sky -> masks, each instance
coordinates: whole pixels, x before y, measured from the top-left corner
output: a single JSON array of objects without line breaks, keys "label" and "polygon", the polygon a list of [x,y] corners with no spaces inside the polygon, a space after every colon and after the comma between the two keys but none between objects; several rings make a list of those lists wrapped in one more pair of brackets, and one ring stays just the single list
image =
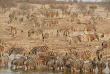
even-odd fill
[{"label": "sky", "polygon": [[[98,2],[103,0],[83,0],[81,1],[86,1],[84,2],[89,1],[93,2],[97,1]],[[59,1],[64,1],[62,0],[56,0]],[[69,0],[67,0],[67,1],[68,1]]]}]

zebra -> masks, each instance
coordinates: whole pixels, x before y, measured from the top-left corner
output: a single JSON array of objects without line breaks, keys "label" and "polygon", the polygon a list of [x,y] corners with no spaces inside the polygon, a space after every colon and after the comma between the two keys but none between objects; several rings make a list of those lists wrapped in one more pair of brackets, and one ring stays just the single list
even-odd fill
[{"label": "zebra", "polygon": [[9,56],[12,54],[14,54],[14,60],[16,58],[16,54],[23,54],[24,49],[22,48],[11,48],[9,51]]},{"label": "zebra", "polygon": [[39,46],[35,47],[28,53],[32,54],[36,54],[38,52],[45,52],[49,50],[49,47],[47,46]]},{"label": "zebra", "polygon": [[22,66],[24,62],[25,60],[26,62],[26,58],[22,56],[18,59],[15,59],[11,61],[11,70],[14,66],[15,64],[15,70],[18,66]]}]

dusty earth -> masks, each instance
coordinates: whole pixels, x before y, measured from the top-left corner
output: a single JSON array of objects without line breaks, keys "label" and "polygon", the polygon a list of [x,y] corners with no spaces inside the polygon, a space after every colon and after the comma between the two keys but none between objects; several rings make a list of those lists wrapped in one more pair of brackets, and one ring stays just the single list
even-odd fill
[{"label": "dusty earth", "polygon": [[[78,17],[77,18],[83,23],[78,24],[76,21],[70,22],[72,21],[68,21],[71,19],[70,15],[62,15],[62,10],[60,9],[53,9],[48,5],[50,4],[41,5],[43,4],[27,4],[34,7],[32,8],[34,9],[29,9],[30,14],[33,14],[34,12],[38,13],[36,15],[38,19],[56,19],[58,20],[58,24],[53,25],[55,26],[49,27],[44,24],[43,26],[39,27],[35,27],[33,28],[33,23],[27,20],[25,15],[16,15],[16,17],[23,17],[24,21],[21,23],[20,24],[18,20],[14,20],[10,23],[8,23],[10,19],[9,16],[13,11],[26,11],[24,10],[20,10],[19,7],[23,4],[19,3],[18,2],[17,7],[14,7],[9,10],[7,10],[4,14],[0,8],[0,44],[4,46],[5,50],[5,53],[8,53],[8,51],[11,47],[15,47],[24,48],[26,53],[27,52],[30,51],[33,47],[38,46],[45,45],[49,47],[51,49],[56,52],[58,52],[58,55],[61,56],[65,55],[65,53],[69,51],[70,48],[74,48],[74,47],[78,50],[83,51],[88,50],[92,52],[93,56],[95,56],[96,50],[100,48],[103,41],[107,41],[110,40],[110,11],[108,17],[105,16],[107,15],[106,12],[103,7],[98,6],[100,5],[96,5],[97,7],[97,9],[95,9],[93,17],[97,17],[97,15],[101,15],[99,16],[103,18],[103,21],[97,22],[99,23],[94,24],[96,29],[96,32],[92,31],[86,33],[97,33],[99,37],[99,41],[96,39],[92,41],[88,41],[85,34],[84,35],[84,30],[85,24],[82,24],[88,22],[92,16],[91,15],[83,16],[83,15],[79,9],[77,9],[77,4],[71,4],[73,5],[67,4],[66,4],[68,7],[67,11],[71,10],[71,14],[72,12],[76,12],[78,13]],[[43,41],[41,36],[32,35],[31,37],[28,37],[28,31],[32,29],[38,29],[39,28],[43,30],[43,33],[48,33],[49,35],[49,37]],[[72,26],[74,29],[74,31],[71,31],[68,36],[63,36],[62,32],[61,34],[57,36],[57,29],[66,26]],[[41,10],[46,11],[57,11],[59,12],[59,16],[57,18],[56,16],[52,17],[46,17],[40,14]],[[81,35],[81,42],[74,43],[70,44],[67,40],[68,37],[71,36],[78,36],[76,35]],[[10,30],[10,26],[16,27],[17,31],[17,32],[14,36],[12,35]],[[109,54],[109,49],[105,49],[105,56]],[[87,8],[89,10],[90,3],[89,5],[88,3]],[[101,36],[104,32],[104,37],[102,38]],[[42,23],[42,20],[38,20],[41,21]]]}]

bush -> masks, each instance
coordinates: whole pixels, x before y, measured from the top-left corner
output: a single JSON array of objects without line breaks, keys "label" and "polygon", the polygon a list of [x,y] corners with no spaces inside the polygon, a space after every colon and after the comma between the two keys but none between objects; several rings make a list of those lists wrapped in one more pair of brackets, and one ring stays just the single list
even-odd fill
[{"label": "bush", "polygon": [[13,0],[0,0],[0,7],[4,9],[7,8],[9,8],[17,6],[14,2]]},{"label": "bush", "polygon": [[97,6],[91,5],[93,6],[89,6],[90,9],[97,9]]},{"label": "bush", "polygon": [[86,4],[84,3],[78,3],[78,7],[77,8],[81,11],[87,10],[86,9]]},{"label": "bush", "polygon": [[31,6],[27,4],[24,4],[20,6],[19,9],[24,10],[33,9],[33,6]]}]

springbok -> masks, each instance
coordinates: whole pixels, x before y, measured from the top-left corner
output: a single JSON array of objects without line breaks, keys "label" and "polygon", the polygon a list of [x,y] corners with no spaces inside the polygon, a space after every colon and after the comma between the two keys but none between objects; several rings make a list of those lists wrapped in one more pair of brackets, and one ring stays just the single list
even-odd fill
[{"label": "springbok", "polygon": [[3,56],[4,54],[4,47],[2,46],[0,46],[0,56]]}]

